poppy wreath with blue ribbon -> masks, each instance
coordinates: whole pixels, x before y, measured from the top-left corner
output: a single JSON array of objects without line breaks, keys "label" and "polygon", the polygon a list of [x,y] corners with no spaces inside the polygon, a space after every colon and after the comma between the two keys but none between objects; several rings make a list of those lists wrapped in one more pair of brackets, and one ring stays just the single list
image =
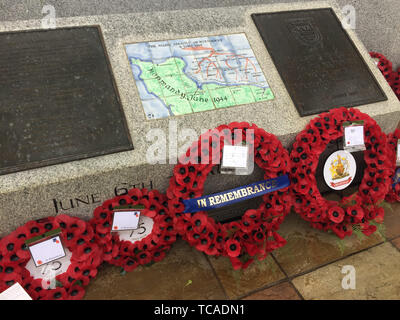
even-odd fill
[{"label": "poppy wreath with blue ribbon", "polygon": [[[86,222],[78,218],[72,217],[65,215],[59,215],[59,216],[31,221],[20,227],[10,234],[0,240],[0,293],[9,287],[18,282],[27,292],[33,300],[81,300],[85,293],[84,287],[96,276],[98,267],[102,262],[102,252],[95,240],[93,228]],[[63,244],[71,253],[70,264],[65,272],[56,275],[53,286],[50,279],[34,278],[27,268],[27,264],[32,263],[30,253],[25,241],[56,229],[61,229],[60,238]]]},{"label": "poppy wreath with blue ribbon", "polygon": [[[322,114],[311,120],[304,130],[295,139],[290,156],[292,162],[291,177],[292,186],[291,190],[293,194],[295,211],[304,219],[310,222],[312,227],[322,230],[331,230],[341,238],[351,235],[354,224],[358,225],[364,234],[369,235],[376,231],[376,226],[369,223],[373,220],[379,223],[383,222],[384,210],[380,205],[388,192],[391,182],[390,176],[391,172],[391,163],[385,134],[372,118],[356,109],[341,107]],[[342,198],[340,202],[327,200],[322,197],[318,189],[315,175],[320,156],[330,142],[343,137],[342,122],[363,120],[366,151],[364,151],[364,158],[366,165],[363,178],[358,192],[348,197]]]},{"label": "poppy wreath with blue ribbon", "polygon": [[391,181],[391,188],[386,196],[385,200],[391,203],[400,202],[400,169],[396,169],[396,158],[397,144],[400,137],[400,130],[396,128],[395,132],[388,134],[387,141],[388,139],[388,150],[390,153],[389,157],[391,161],[392,166],[391,177],[390,175]]},{"label": "poppy wreath with blue ribbon", "polygon": [[246,268],[257,258],[261,260],[265,259],[269,252],[283,246],[286,242],[277,232],[281,223],[290,210],[292,201],[287,187],[264,195],[262,203],[258,209],[248,209],[238,221],[227,223],[218,223],[204,211],[192,213],[184,213],[185,207],[183,200],[192,199],[203,196],[204,184],[213,167],[220,163],[223,148],[226,141],[230,141],[230,145],[236,136],[241,136],[239,143],[246,140],[246,132],[254,131],[247,143],[250,149],[254,149],[254,161],[264,172],[264,179],[276,178],[290,173],[290,162],[288,152],[276,137],[253,124],[235,122],[228,125],[222,125],[201,135],[199,139],[190,146],[186,153],[181,156],[178,163],[173,170],[174,174],[170,181],[167,195],[169,199],[169,208],[174,220],[178,233],[192,246],[208,255],[229,257],[234,269]]},{"label": "poppy wreath with blue ribbon", "polygon": [[[151,263],[161,261],[176,240],[176,232],[173,224],[173,220],[169,213],[167,199],[165,195],[160,193],[156,190],[139,189],[135,188],[130,190],[125,194],[106,201],[101,206],[96,208],[94,212],[94,216],[90,222],[95,230],[97,242],[99,243],[104,253],[103,260],[111,264],[122,267],[126,271],[131,271],[141,265],[148,265]],[[143,230],[137,229],[137,233],[143,233],[143,238],[132,241],[121,238],[119,232],[111,232],[114,209],[121,206],[128,206],[131,205],[142,205],[146,208],[141,212],[141,216],[147,217],[152,220],[152,228],[145,233]]]}]

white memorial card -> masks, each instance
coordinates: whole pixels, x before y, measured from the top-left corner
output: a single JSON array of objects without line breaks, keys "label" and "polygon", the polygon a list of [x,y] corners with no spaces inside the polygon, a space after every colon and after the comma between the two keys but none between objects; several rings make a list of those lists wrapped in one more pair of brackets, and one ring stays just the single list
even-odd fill
[{"label": "white memorial card", "polygon": [[122,210],[118,211],[115,211],[114,214],[112,227],[112,231],[134,230],[138,228],[139,219],[140,215],[140,210]]},{"label": "white memorial card", "polygon": [[361,151],[365,150],[364,133],[364,125],[357,125],[353,124],[353,125],[344,126],[344,149],[350,152]]},{"label": "white memorial card", "polygon": [[351,126],[345,128],[346,146],[354,146],[363,145],[364,143],[364,126]]},{"label": "white memorial card", "polygon": [[18,282],[13,285],[1,293],[0,294],[0,300],[32,300],[32,299],[20,284]]},{"label": "white memorial card", "polygon": [[65,248],[65,253],[66,253],[65,257],[55,260],[47,264],[36,267],[32,259],[29,260],[25,267],[29,272],[33,279],[41,279],[54,277],[67,271],[71,263],[72,252]]},{"label": "white memorial card", "polygon": [[232,168],[247,168],[248,162],[248,147],[246,146],[239,146],[225,145],[223,149],[222,165],[223,167]]},{"label": "white memorial card", "polygon": [[397,150],[396,154],[397,152],[396,161],[396,166],[400,166],[400,141],[398,138],[397,145]]},{"label": "white memorial card", "polygon": [[66,255],[61,241],[60,236],[56,236],[49,239],[29,246],[29,248],[31,255],[36,267],[40,266],[61,258]]}]

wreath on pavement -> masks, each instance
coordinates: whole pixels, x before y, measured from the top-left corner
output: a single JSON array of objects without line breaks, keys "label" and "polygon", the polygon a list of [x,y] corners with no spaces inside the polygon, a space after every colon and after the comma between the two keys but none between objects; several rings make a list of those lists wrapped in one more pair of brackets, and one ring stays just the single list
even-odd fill
[{"label": "wreath on pavement", "polygon": [[[119,196],[104,202],[103,205],[95,209],[94,216],[90,222],[94,228],[97,242],[99,243],[104,253],[104,260],[113,265],[120,266],[126,271],[131,271],[140,265],[147,265],[153,262],[161,261],[171,246],[176,240],[176,232],[173,224],[173,220],[169,213],[167,200],[166,196],[155,190],[139,189],[135,188],[130,190],[127,194]],[[138,229],[131,231],[127,231],[111,232],[114,208],[126,205],[142,205],[146,208],[141,212]]]},{"label": "wreath on pavement", "polygon": [[[386,196],[386,200],[391,203],[400,201],[400,188],[399,177],[395,176],[397,174],[396,169],[396,155],[397,141],[400,137],[400,131],[398,128],[396,131],[388,135],[388,149],[390,152],[390,158],[393,168],[391,176],[392,182],[392,186]],[[370,52],[371,57],[377,60],[378,67],[396,95],[400,100],[400,68],[396,70],[393,70],[393,66],[390,60],[389,60],[382,54],[375,52]]]},{"label": "wreath on pavement", "polygon": [[[93,228],[83,220],[65,215],[30,221],[13,232],[0,240],[0,293],[17,282],[21,285],[34,300],[78,300],[84,296],[84,288],[97,274],[97,269],[102,261],[102,253],[95,240]],[[61,229],[60,237],[67,255],[56,261],[36,268],[34,264],[25,241],[56,229]]]},{"label": "wreath on pavement", "polygon": [[[296,138],[290,156],[292,163],[291,176],[293,198],[295,211],[307,221],[311,222],[312,227],[322,230],[331,230],[342,239],[352,233],[353,225],[358,225],[364,234],[369,235],[376,231],[376,226],[369,223],[373,220],[379,223],[383,221],[384,210],[380,205],[389,189],[390,183],[391,163],[386,142],[386,136],[372,118],[356,109],[342,107],[320,115],[310,121],[306,128]],[[320,155],[325,149],[329,142],[343,137],[342,123],[346,121],[357,121],[363,119],[366,151],[364,151],[364,159],[367,166],[358,192],[348,197],[342,198],[340,202],[327,200],[322,197],[318,189],[315,175]]]},{"label": "wreath on pavement", "polygon": [[400,202],[400,178],[397,174],[396,165],[396,157],[397,143],[400,138],[400,130],[396,128],[395,132],[389,134],[387,138],[388,142],[388,146],[389,158],[391,162],[392,168],[390,178],[392,182],[391,187],[387,195],[386,196],[385,200],[391,203]]},{"label": "wreath on pavement", "polygon": [[264,172],[264,178],[269,179],[282,176],[290,172],[290,162],[288,153],[276,137],[253,124],[235,122],[228,125],[222,125],[201,135],[198,141],[194,142],[184,155],[180,157],[179,162],[174,169],[167,193],[169,200],[169,208],[174,220],[178,233],[192,246],[208,255],[229,257],[234,269],[247,268],[253,261],[256,256],[260,260],[265,259],[270,252],[282,246],[287,242],[276,232],[293,204],[287,187],[264,195],[262,204],[256,209],[248,209],[239,220],[228,223],[218,223],[204,211],[192,213],[184,213],[185,207],[183,200],[203,196],[205,180],[215,165],[219,164],[222,156],[222,151],[225,143],[241,145],[245,140],[250,150],[254,150],[254,161]]}]

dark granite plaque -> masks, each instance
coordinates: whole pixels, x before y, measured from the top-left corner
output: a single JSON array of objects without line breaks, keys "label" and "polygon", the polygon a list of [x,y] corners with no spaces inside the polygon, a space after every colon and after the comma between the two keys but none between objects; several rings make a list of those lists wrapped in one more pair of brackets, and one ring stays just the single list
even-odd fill
[{"label": "dark granite plaque", "polygon": [[360,54],[332,9],[321,9],[255,14],[251,15],[258,30],[298,111],[301,116],[313,115],[339,106],[352,107],[387,100],[386,95],[380,87]]},{"label": "dark granite plaque", "polygon": [[99,26],[0,33],[0,174],[9,173],[133,149],[125,118],[115,84]]}]

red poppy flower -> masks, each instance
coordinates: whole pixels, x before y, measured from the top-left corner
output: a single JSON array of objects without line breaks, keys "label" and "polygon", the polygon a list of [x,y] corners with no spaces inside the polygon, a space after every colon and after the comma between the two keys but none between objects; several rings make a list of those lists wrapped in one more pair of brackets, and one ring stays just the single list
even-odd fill
[{"label": "red poppy flower", "polygon": [[194,229],[199,232],[206,226],[208,221],[207,216],[204,212],[199,212],[195,214],[194,214],[191,219],[191,224],[192,224]]},{"label": "red poppy flower", "polygon": [[104,221],[110,219],[109,214],[110,216],[112,211],[109,211],[109,210],[102,207],[97,207],[94,211],[93,216],[94,214],[94,218],[99,220],[100,221]]},{"label": "red poppy flower", "polygon": [[175,233],[171,233],[169,234],[164,236],[163,241],[164,244],[169,245],[175,242],[177,238],[176,239],[176,235]]},{"label": "red poppy flower", "polygon": [[275,250],[285,245],[287,241],[276,232],[269,231],[268,233],[267,246],[269,251]]},{"label": "red poppy flower", "polygon": [[300,194],[306,195],[310,193],[310,190],[312,190],[312,185],[311,179],[308,179],[308,177],[306,178],[300,179],[298,183],[296,184],[295,189]]},{"label": "red poppy flower", "polygon": [[235,270],[241,269],[243,264],[242,263],[239,258],[233,257],[229,257],[230,260],[233,268]]},{"label": "red poppy flower", "polygon": [[253,235],[253,237],[254,241],[259,243],[264,242],[265,238],[265,234],[263,232],[259,231],[257,232]]},{"label": "red poppy flower", "polygon": [[226,241],[225,248],[229,257],[235,257],[239,256],[241,248],[240,243],[237,241],[233,239],[228,239],[230,240]]},{"label": "red poppy flower", "polygon": [[343,221],[345,214],[343,209],[342,208],[335,206],[337,207],[331,207],[328,211],[328,213],[329,219],[335,223],[340,223]]},{"label": "red poppy flower", "polygon": [[[245,250],[249,256],[253,257],[259,254],[261,249],[259,243],[254,242],[254,240],[249,236],[246,241],[242,242],[242,245]],[[248,240],[252,239],[251,240],[251,241]]]},{"label": "red poppy flower", "polygon": [[212,243],[212,242],[208,237],[204,236],[202,238],[202,235],[199,239],[199,240],[195,246],[197,250],[202,251],[206,251]]},{"label": "red poppy flower", "polygon": [[44,297],[45,300],[65,300],[68,298],[68,294],[66,290],[63,288],[56,288],[58,289],[46,290],[46,294]]},{"label": "red poppy flower", "polygon": [[118,245],[111,240],[110,242],[107,242],[103,244],[103,260],[109,262],[118,255],[119,249]]},{"label": "red poppy flower", "polygon": [[369,209],[367,213],[368,219],[369,220],[374,220],[378,222],[379,223],[383,223],[384,215],[384,209],[381,207],[374,207]]},{"label": "red poppy flower", "polygon": [[68,300],[79,300],[83,299],[84,295],[85,295],[85,291],[83,287],[77,285],[73,285],[68,291]]},{"label": "red poppy flower", "polygon": [[361,222],[361,221],[364,216],[364,211],[361,206],[357,205],[353,206],[350,206],[346,208],[346,214],[350,217],[354,219],[354,222]]},{"label": "red poppy flower", "polygon": [[166,255],[166,251],[164,250],[158,250],[153,253],[153,257],[152,260],[156,262],[162,261],[165,257]]},{"label": "red poppy flower", "polygon": [[[244,218],[253,220],[254,221],[261,219],[261,210],[255,209],[250,209],[246,211],[244,215]],[[232,226],[237,226],[235,227],[240,228],[240,226],[238,226],[235,224]]]},{"label": "red poppy flower", "polygon": [[240,230],[247,233],[251,232],[256,226],[256,223],[254,219],[252,219],[247,215],[242,218]]},{"label": "red poppy flower", "polygon": [[210,256],[216,255],[221,253],[219,252],[223,250],[221,249],[219,250],[215,242],[214,242],[204,250],[204,254],[205,252],[208,255],[212,255]]},{"label": "red poppy flower", "polygon": [[191,172],[188,172],[188,174],[181,176],[177,176],[176,179],[177,183],[184,187],[190,189],[190,188],[196,180],[196,175],[197,175],[195,171]]},{"label": "red poppy flower", "polygon": [[181,186],[177,186],[173,191],[174,196],[178,198],[188,198],[189,196],[189,192],[188,188],[184,185],[179,185]]},{"label": "red poppy flower", "polygon": [[137,255],[138,261],[140,265],[146,265],[150,263],[152,259],[152,257],[151,253],[143,251]]},{"label": "red poppy flower", "polygon": [[334,233],[341,239],[343,239],[347,236],[345,235],[351,235],[352,233],[351,229],[344,225],[340,224],[334,224],[331,228]]},{"label": "red poppy flower", "polygon": [[369,236],[375,232],[376,232],[377,228],[376,226],[372,225],[368,225],[364,224],[362,227],[362,232],[367,236]]},{"label": "red poppy flower", "polygon": [[131,199],[133,200],[133,204],[137,204],[134,202],[138,202],[143,196],[142,192],[143,190],[135,188],[128,190],[128,194]]},{"label": "red poppy flower", "polygon": [[178,212],[183,212],[185,208],[185,207],[182,201],[180,201],[180,198],[174,198],[169,201],[168,202],[168,208],[171,213]]},{"label": "red poppy flower", "polygon": [[249,123],[245,122],[233,122],[229,124],[228,123],[228,127],[232,130],[237,129],[243,129],[248,128],[250,127]]},{"label": "red poppy flower", "polygon": [[188,175],[189,174],[189,170],[187,170],[186,166],[181,164],[179,164],[174,167],[173,172],[174,177],[179,181],[183,181]]},{"label": "red poppy flower", "polygon": [[186,231],[185,235],[184,235],[186,239],[190,242],[191,245],[195,246],[200,241],[200,237],[201,237],[200,233],[193,230],[193,229],[190,231]]}]

